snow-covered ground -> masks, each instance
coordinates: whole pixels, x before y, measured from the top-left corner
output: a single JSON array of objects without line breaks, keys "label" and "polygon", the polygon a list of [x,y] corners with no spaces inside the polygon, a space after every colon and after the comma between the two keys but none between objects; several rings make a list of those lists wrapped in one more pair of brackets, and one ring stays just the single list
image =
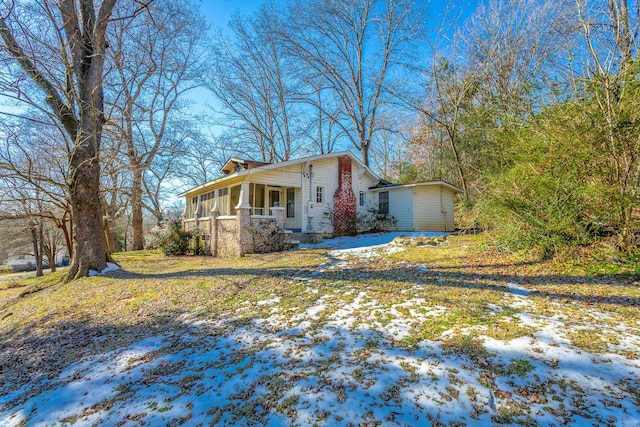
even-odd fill
[{"label": "snow-covered ground", "polygon": [[349,236],[328,239],[316,244],[302,244],[298,247],[302,249],[309,248],[326,248],[331,249],[329,254],[338,258],[343,258],[348,256],[369,257],[382,254],[388,254],[402,250],[402,246],[394,245],[394,239],[401,236],[405,236],[413,238],[445,236],[449,233],[431,232],[387,232],[385,233],[379,233],[365,234],[351,237]]},{"label": "snow-covered ground", "polygon": [[[489,360],[470,360],[468,356],[449,351],[438,341],[423,341],[414,348],[399,345],[413,325],[443,313],[444,307],[425,305],[424,299],[411,296],[409,288],[404,303],[388,306],[366,292],[336,286],[332,294],[318,295],[317,302],[299,314],[281,310],[278,297],[255,302],[260,308],[270,307],[271,315],[248,320],[230,316],[218,320],[190,321],[185,317],[188,333],[169,333],[144,339],[130,346],[91,357],[69,367],[56,378],[38,378],[10,395],[0,396],[0,426],[65,424],[84,425],[332,425],[351,426],[388,425],[486,425],[507,424],[640,426],[640,361],[613,354],[591,354],[572,346],[565,333],[572,327],[560,319],[527,313],[528,290],[511,282],[505,294],[521,311],[514,321],[535,331],[530,336],[504,341],[483,337]],[[352,256],[369,256],[389,244],[400,233],[353,239],[342,238],[322,243],[334,251],[347,251]],[[639,331],[619,328],[620,345],[636,351],[640,348]],[[313,273],[302,278],[313,295],[318,275]],[[497,366],[504,367],[504,372],[496,377]]]}]

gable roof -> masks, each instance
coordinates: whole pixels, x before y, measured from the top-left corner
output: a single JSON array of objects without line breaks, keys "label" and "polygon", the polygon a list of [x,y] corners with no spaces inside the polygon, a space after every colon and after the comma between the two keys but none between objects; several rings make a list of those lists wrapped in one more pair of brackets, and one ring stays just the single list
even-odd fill
[{"label": "gable roof", "polygon": [[[248,167],[245,169],[240,168],[232,171],[227,175],[218,178],[196,187],[190,189],[180,194],[179,197],[184,197],[191,193],[198,192],[207,187],[227,181],[231,181],[235,178],[284,167],[325,159],[336,157],[347,156],[354,162],[362,168],[376,180],[380,180],[380,177],[376,174],[357,157],[349,150],[336,152],[294,159],[278,163],[266,163],[249,160],[237,159],[233,158],[228,160],[222,170],[234,164],[231,160],[250,162],[253,167]],[[256,165],[260,163],[264,163],[261,165]]]},{"label": "gable roof", "polygon": [[262,162],[249,159],[234,158],[233,157],[228,159],[220,170],[221,174],[228,175],[234,172],[250,169],[270,164],[271,163],[266,162]]}]

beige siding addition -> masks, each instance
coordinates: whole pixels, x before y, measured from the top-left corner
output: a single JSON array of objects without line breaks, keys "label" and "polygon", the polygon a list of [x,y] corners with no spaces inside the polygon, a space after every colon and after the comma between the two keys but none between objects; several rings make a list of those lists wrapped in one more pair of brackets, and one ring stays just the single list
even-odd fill
[{"label": "beige siding addition", "polygon": [[[399,189],[392,189],[389,193],[389,214],[395,218],[397,222],[397,229],[403,231],[413,231],[414,229],[413,217],[414,213],[413,188],[401,188]],[[377,201],[379,192],[375,196]]]},{"label": "beige siding addition", "polygon": [[453,208],[453,192],[445,188],[438,186],[420,186],[414,188],[415,194],[415,204],[414,209],[415,225],[415,229],[421,231],[451,231],[454,229]]}]

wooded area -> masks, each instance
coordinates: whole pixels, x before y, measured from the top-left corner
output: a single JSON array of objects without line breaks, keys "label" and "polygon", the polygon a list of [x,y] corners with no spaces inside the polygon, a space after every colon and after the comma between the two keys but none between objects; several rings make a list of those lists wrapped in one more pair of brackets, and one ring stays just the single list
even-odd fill
[{"label": "wooded area", "polygon": [[210,29],[196,2],[172,0],[117,1],[73,0],[27,2],[9,1],[0,3],[0,104],[0,189],[0,262],[14,249],[30,247],[39,270],[65,248],[71,259],[68,281],[105,267],[111,251],[143,249],[147,230],[182,212],[172,200],[182,189],[216,178],[218,168],[230,156],[273,162],[345,149],[359,153],[363,162],[393,182],[445,180],[466,190],[458,205],[459,227],[491,231],[506,250],[533,249],[548,257],[571,248],[605,243],[626,255],[637,253],[640,234],[640,92],[638,46],[640,3],[636,0],[491,0],[478,2],[474,10],[424,8],[422,2],[407,0],[295,0],[263,3],[252,15],[235,15],[227,28]]}]

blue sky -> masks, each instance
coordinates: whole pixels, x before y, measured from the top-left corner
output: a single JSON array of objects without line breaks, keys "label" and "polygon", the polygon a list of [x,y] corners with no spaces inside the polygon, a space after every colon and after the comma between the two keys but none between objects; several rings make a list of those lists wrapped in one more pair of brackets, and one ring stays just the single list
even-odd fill
[{"label": "blue sky", "polygon": [[[202,0],[201,7],[202,12],[206,16],[212,27],[218,26],[224,28],[234,13],[249,14],[256,10],[266,0]],[[455,9],[454,16],[456,15],[461,19],[467,18],[474,10],[480,0],[428,0],[419,2],[427,6],[432,16],[436,16],[442,13],[448,5]],[[279,3],[287,3],[283,0],[278,0]]]},{"label": "blue sky", "polygon": [[242,14],[249,14],[256,10],[265,1],[261,0],[203,0],[201,7],[202,12],[206,16],[212,27],[217,26],[224,28],[233,14],[238,12]]},{"label": "blue sky", "polygon": [[[200,5],[201,11],[208,21],[213,31],[217,27],[226,29],[229,21],[234,14],[250,15],[254,12],[264,3],[269,0],[201,0]],[[428,25],[439,25],[443,23],[443,15],[446,9],[449,8],[449,16],[453,19],[460,21],[465,20],[475,9],[481,0],[415,0],[420,4],[427,7],[429,14],[429,20]],[[215,99],[205,89],[197,89],[191,92],[191,99],[197,99],[197,108],[206,113],[211,113],[211,110],[202,104],[216,105]],[[288,0],[275,0],[277,3],[286,4]],[[453,31],[453,24],[450,29]]]}]

